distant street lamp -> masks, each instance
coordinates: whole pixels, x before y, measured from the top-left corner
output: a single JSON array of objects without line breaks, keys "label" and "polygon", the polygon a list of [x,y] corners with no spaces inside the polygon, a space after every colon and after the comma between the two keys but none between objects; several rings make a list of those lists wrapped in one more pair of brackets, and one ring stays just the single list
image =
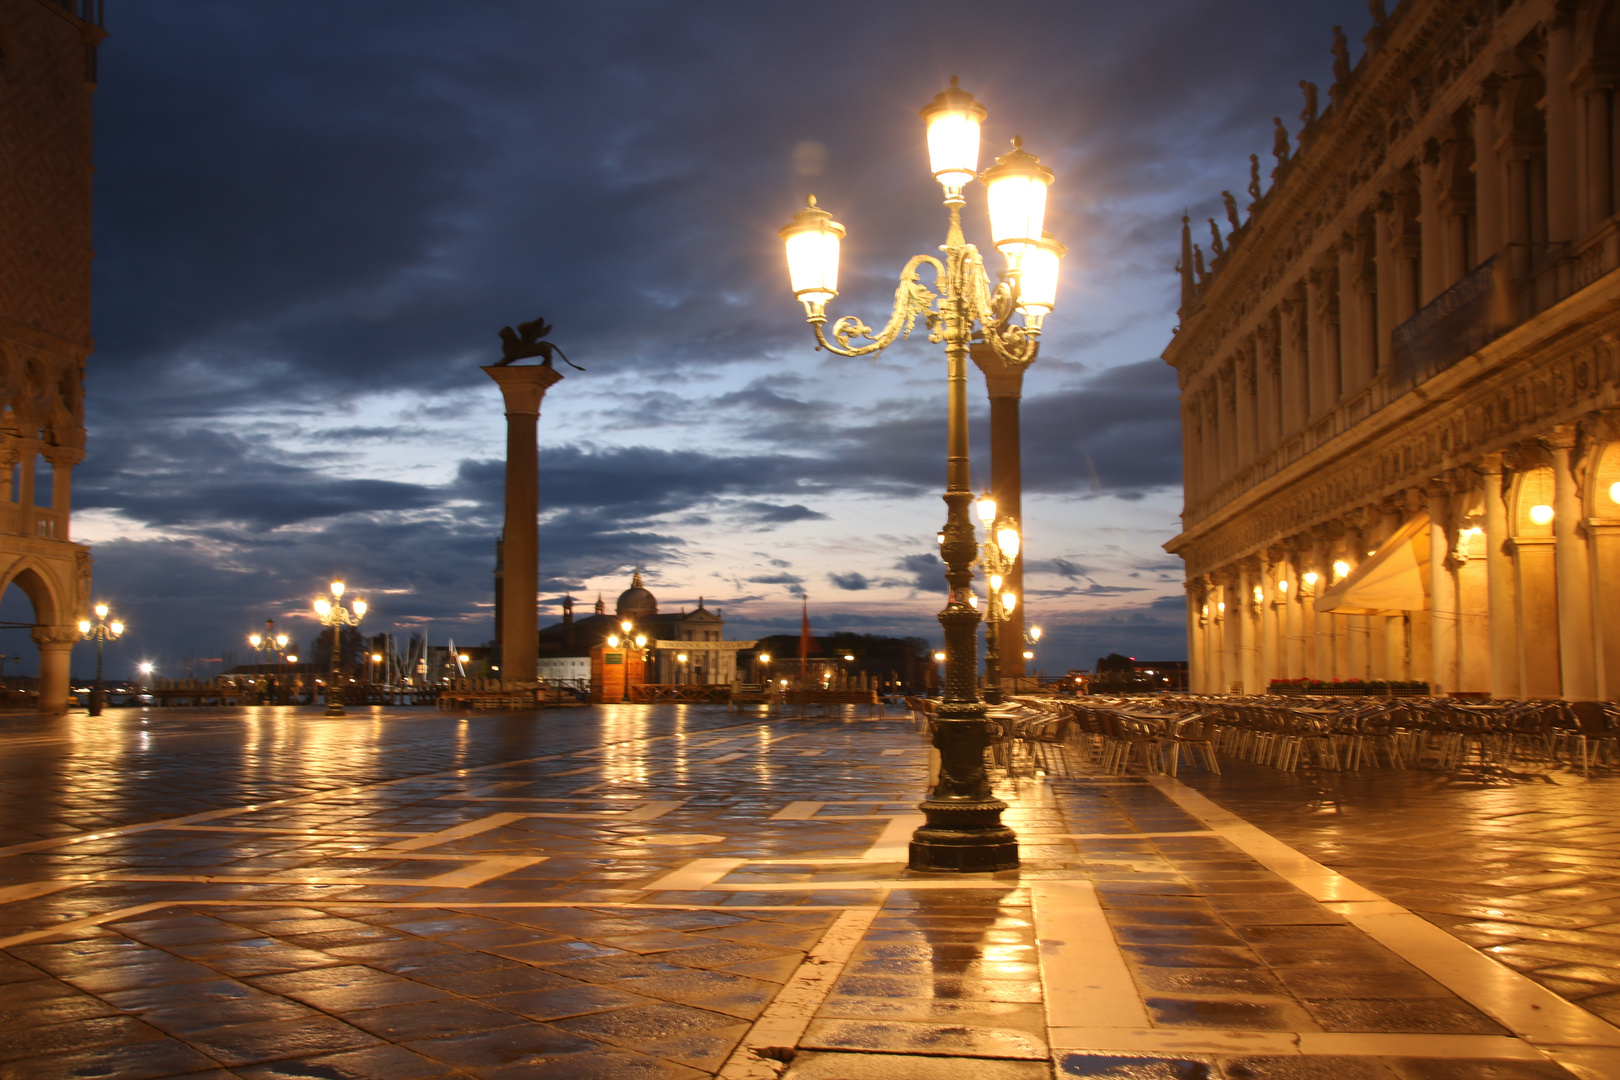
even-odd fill
[{"label": "distant street lamp", "polygon": [[985,700],[992,704],[999,704],[1005,701],[1001,680],[1000,651],[1000,628],[1015,609],[1019,597],[1009,589],[1003,590],[1015,566],[1021,543],[1016,521],[1009,516],[997,517],[997,502],[987,491],[976,501],[976,511],[988,534],[979,557],[989,585],[985,616],[987,625]]},{"label": "distant street lamp", "polygon": [[[1061,248],[1043,232],[1046,195],[1054,175],[1014,137],[1012,150],[981,175],[978,170],[980,130],[987,111],[955,80],[923,110],[933,175],[942,184],[949,220],[943,260],[927,254],[913,256],[903,268],[889,322],[875,331],[851,315],[834,320],[828,336],[826,304],[837,296],[838,253],[845,229],[811,199],[780,234],[785,244],[792,290],[803,306],[819,347],[846,357],[878,352],[909,333],[920,316],[927,322],[931,341],[946,345],[948,397],[946,524],[940,539],[950,597],[939,617],[945,636],[946,678],[933,741],[941,756],[938,782],[920,806],[927,820],[912,837],[909,865],[912,870],[993,871],[1018,867],[1017,837],[1000,819],[1006,804],[994,797],[983,763],[990,735],[977,689],[977,611],[970,601],[976,543],[968,506],[972,499],[969,471],[966,385],[969,344],[976,341],[1007,362],[1022,366],[1034,360],[1043,319],[1053,308]],[[976,178],[985,183],[993,243],[1007,258],[1007,267],[993,288],[977,248],[966,242],[960,225],[964,186]],[[934,270],[933,288],[923,283],[918,270],[925,264]]]},{"label": "distant street lamp", "polygon": [[121,621],[109,618],[109,606],[103,603],[94,606],[95,621],[85,618],[78,621],[78,629],[83,639],[95,641],[97,662],[95,683],[88,702],[88,715],[100,716],[105,705],[106,696],[103,684],[103,654],[105,641],[118,638],[126,628]]},{"label": "distant street lamp", "polygon": [[[260,666],[269,666],[272,657],[280,667],[281,659],[285,654],[285,649],[290,639],[288,635],[275,633],[273,620],[267,619],[264,634],[250,634],[248,638],[251,646],[260,653]],[[270,683],[270,689],[267,695],[268,703],[274,705],[276,693],[274,683]]]},{"label": "distant street lamp", "polygon": [[688,662],[688,655],[684,652],[678,654],[676,658],[680,667],[678,677],[678,681],[684,685],[689,681],[689,674],[686,666]]},{"label": "distant street lamp", "polygon": [[384,657],[378,653],[372,653],[370,656],[370,668],[368,672],[368,681],[376,684],[376,666],[383,661]]},{"label": "distant street lamp", "polygon": [[341,648],[341,629],[346,626],[358,626],[367,609],[366,601],[359,599],[353,600],[348,610],[340,602],[346,587],[342,581],[330,582],[331,601],[319,596],[312,605],[322,624],[332,627],[332,643],[330,671],[326,689],[326,705],[325,714],[329,716],[346,716],[343,704],[343,692],[339,685],[339,664]]}]

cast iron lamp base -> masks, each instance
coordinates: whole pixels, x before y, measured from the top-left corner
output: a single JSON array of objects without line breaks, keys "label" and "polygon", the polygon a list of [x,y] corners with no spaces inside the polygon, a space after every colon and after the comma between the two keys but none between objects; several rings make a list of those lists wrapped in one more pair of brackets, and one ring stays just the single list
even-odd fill
[{"label": "cast iron lamp base", "polygon": [[987,872],[1017,869],[1019,865],[1018,841],[1014,831],[1000,822],[1000,814],[1008,805],[998,799],[986,801],[959,801],[928,800],[919,805],[929,821],[913,833],[909,853],[910,869],[921,871]]}]

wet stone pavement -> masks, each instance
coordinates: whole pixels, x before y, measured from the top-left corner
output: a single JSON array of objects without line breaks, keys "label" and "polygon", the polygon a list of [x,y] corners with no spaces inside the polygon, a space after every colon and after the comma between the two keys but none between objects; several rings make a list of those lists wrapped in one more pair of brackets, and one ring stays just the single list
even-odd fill
[{"label": "wet stone pavement", "polygon": [[1620,976],[1620,864],[1616,781],[1562,779],[1488,788],[1387,771],[1323,780],[1231,765],[1225,776],[1022,778],[999,786],[1022,842],[1023,868],[998,875],[911,875],[904,860],[928,766],[925,742],[904,718],[761,719],[716,707],[631,706],[469,716],[400,709],[358,710],[342,720],[299,709],[116,711],[102,718],[0,718],[0,1078],[319,1078],[552,1077],[838,1080],[1055,1078],[1620,1078]]}]

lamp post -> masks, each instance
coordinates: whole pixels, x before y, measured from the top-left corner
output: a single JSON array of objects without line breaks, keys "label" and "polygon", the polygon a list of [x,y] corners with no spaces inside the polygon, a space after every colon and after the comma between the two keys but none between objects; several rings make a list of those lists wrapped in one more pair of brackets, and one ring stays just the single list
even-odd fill
[{"label": "lamp post", "polygon": [[[273,620],[267,619],[264,634],[253,633],[248,636],[250,646],[260,653],[260,666],[267,668],[272,661],[280,665],[290,639],[288,635],[275,633]],[[276,691],[274,683],[267,679],[269,690],[267,694],[268,704],[275,704]]]},{"label": "lamp post", "polygon": [[[844,357],[878,352],[909,333],[920,316],[927,323],[930,341],[946,346],[948,399],[946,522],[940,544],[950,599],[939,616],[945,634],[946,678],[933,741],[941,756],[940,778],[920,807],[927,819],[912,837],[909,865],[912,870],[981,871],[1012,869],[1018,865],[1017,836],[999,820],[1006,804],[995,798],[982,763],[989,736],[977,690],[977,611],[970,601],[976,543],[967,505],[971,502],[967,428],[966,369],[970,344],[977,343],[1012,364],[1025,365],[1034,359],[1043,319],[1053,309],[1061,247],[1043,233],[1046,194],[1054,174],[1023,148],[1020,140],[981,175],[978,171],[980,129],[987,111],[955,80],[923,110],[933,175],[942,184],[949,220],[943,260],[927,254],[913,256],[902,270],[890,319],[876,332],[853,316],[838,318],[827,332],[826,304],[836,296],[839,247],[846,230],[811,199],[782,231],[792,290],[803,304],[818,345]],[[992,240],[1008,261],[1000,282],[993,287],[977,248],[966,242],[960,225],[964,186],[977,178],[986,185]],[[925,264],[933,269],[933,287],[923,283],[919,271]]]},{"label": "lamp post", "polygon": [[326,716],[344,716],[343,693],[338,684],[341,646],[341,629],[346,626],[358,626],[367,609],[366,601],[356,598],[347,609],[340,603],[345,589],[345,583],[333,580],[330,584],[331,601],[322,596],[315,600],[313,606],[322,624],[332,627],[332,645],[330,669],[326,693]]},{"label": "lamp post", "polygon": [[979,557],[989,584],[985,617],[987,623],[985,699],[989,704],[999,704],[1005,701],[1001,680],[1001,625],[1008,621],[1018,602],[1017,594],[1009,587],[1021,544],[1016,521],[1008,516],[997,517],[997,502],[988,491],[977,500],[976,511],[988,534]]},{"label": "lamp post", "polygon": [[105,705],[106,696],[103,684],[103,655],[105,641],[118,638],[126,628],[121,621],[109,618],[109,605],[102,603],[94,606],[95,619],[81,618],[77,625],[82,638],[95,641],[97,662],[95,683],[89,699],[87,711],[89,716],[100,716]]}]

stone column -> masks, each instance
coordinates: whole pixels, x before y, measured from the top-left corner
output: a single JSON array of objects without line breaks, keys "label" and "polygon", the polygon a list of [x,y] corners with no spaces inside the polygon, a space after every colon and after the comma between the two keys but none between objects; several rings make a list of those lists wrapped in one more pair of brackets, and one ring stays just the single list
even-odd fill
[{"label": "stone column", "polygon": [[1331,584],[1331,539],[1328,529],[1319,527],[1314,533],[1310,556],[1310,570],[1317,575],[1307,609],[1311,614],[1311,624],[1313,628],[1313,662],[1310,677],[1330,682],[1335,676],[1336,645],[1333,614],[1315,611],[1314,599],[1322,594]]},{"label": "stone column", "polygon": [[1300,346],[1302,334],[1300,305],[1294,298],[1283,301],[1279,314],[1280,412],[1281,425],[1280,438],[1285,439],[1303,426],[1310,413],[1310,407],[1306,359]]},{"label": "stone column", "polygon": [[1421,270],[1420,305],[1427,305],[1450,284],[1445,280],[1445,237],[1441,213],[1439,207],[1438,148],[1431,142],[1424,149],[1419,172],[1421,251]]},{"label": "stone column", "polygon": [[73,646],[80,638],[77,628],[70,626],[37,627],[30,633],[39,649],[39,685],[38,712],[46,714],[60,714],[68,711],[71,670],[71,655]]},{"label": "stone column", "polygon": [[[1367,679],[1370,673],[1370,645],[1368,623],[1369,616],[1352,614],[1344,616],[1344,623],[1347,639],[1346,653],[1347,661],[1346,675],[1340,677]],[[1363,560],[1369,544],[1362,527],[1354,524],[1346,529],[1345,544],[1345,561],[1349,563],[1352,572]]]},{"label": "stone column", "polygon": [[1431,670],[1429,676],[1431,692],[1437,696],[1458,689],[1458,631],[1456,582],[1450,552],[1450,492],[1437,484],[1426,490],[1430,519],[1431,608]]},{"label": "stone column", "polygon": [[1578,205],[1576,158],[1576,125],[1575,102],[1570,80],[1573,71],[1574,49],[1571,16],[1566,12],[1560,12],[1546,25],[1545,116],[1547,148],[1547,188],[1546,192],[1548,240],[1555,244],[1574,240]]},{"label": "stone column", "polygon": [[1325,272],[1319,269],[1313,269],[1307,273],[1306,301],[1307,351],[1306,365],[1308,372],[1309,402],[1306,418],[1313,419],[1330,408],[1335,395],[1329,388],[1326,367],[1326,303]]},{"label": "stone column", "polygon": [[504,680],[531,683],[537,680],[538,629],[538,582],[539,564],[537,427],[541,402],[547,389],[564,378],[551,367],[542,365],[484,366],[484,370],[501,388],[507,421],[507,456],[505,478],[505,522],[502,535],[503,577],[501,674]]},{"label": "stone column", "polygon": [[1396,324],[1397,258],[1392,242],[1393,220],[1393,198],[1386,192],[1380,195],[1376,206],[1374,232],[1374,254],[1376,269],[1376,331],[1374,349],[1374,370],[1380,374],[1389,370],[1391,363],[1391,334]]},{"label": "stone column", "polygon": [[1482,477],[1484,492],[1487,596],[1490,642],[1489,666],[1490,674],[1489,691],[1494,698],[1515,698],[1520,696],[1513,565],[1508,549],[1510,532],[1503,483],[1503,459],[1501,453],[1485,454],[1476,468]]},{"label": "stone column", "polygon": [[1358,243],[1355,235],[1343,235],[1337,246],[1338,270],[1338,293],[1340,322],[1339,345],[1342,397],[1350,397],[1367,383],[1367,378],[1362,360],[1363,343],[1361,339],[1361,301],[1358,283],[1361,276],[1357,263]]},{"label": "stone column", "polygon": [[52,466],[52,509],[57,515],[57,527],[53,538],[65,541],[70,539],[71,492],[72,474],[74,467],[84,459],[83,448],[68,446],[50,446],[44,448],[43,453]]},{"label": "stone column", "polygon": [[1478,257],[1483,261],[1499,252],[1504,242],[1503,172],[1497,149],[1498,134],[1496,113],[1497,105],[1496,81],[1492,78],[1475,92],[1472,131],[1475,153],[1476,231]]},{"label": "stone column", "polygon": [[1283,678],[1294,679],[1306,677],[1306,641],[1303,629],[1299,560],[1298,551],[1290,547],[1279,569],[1279,588],[1284,580],[1288,586],[1280,595],[1283,602],[1281,610],[1283,641]]},{"label": "stone column", "polygon": [[1571,460],[1577,434],[1574,425],[1557,425],[1551,435],[1541,440],[1552,456],[1554,480],[1554,510],[1555,568],[1558,595],[1559,663],[1563,697],[1568,700],[1596,699],[1596,652],[1592,621],[1592,602],[1588,552],[1585,535],[1581,530],[1581,499]]},{"label": "stone column", "polygon": [[1240,342],[1233,364],[1236,438],[1236,463],[1239,471],[1254,462],[1257,452],[1257,426],[1255,361],[1252,338],[1247,338]]},{"label": "stone column", "polygon": [[1228,569],[1218,574],[1219,587],[1216,607],[1221,629],[1220,639],[1222,659],[1220,693],[1227,693],[1231,685],[1241,681],[1241,609],[1235,599],[1236,590],[1232,583],[1232,571]]},{"label": "stone column", "polygon": [[1188,653],[1188,686],[1191,693],[1203,693],[1203,682],[1206,672],[1204,657],[1205,644],[1204,621],[1201,615],[1202,603],[1197,583],[1193,581],[1185,582]]},{"label": "stone column", "polygon": [[1592,562],[1595,625],[1599,633],[1597,678],[1598,698],[1612,701],[1620,692],[1620,521],[1613,518],[1602,520],[1589,518],[1586,523]]},{"label": "stone column", "polygon": [[990,407],[991,473],[990,489],[997,502],[998,513],[1016,519],[1025,542],[1006,577],[1006,588],[1018,596],[1018,603],[1000,626],[1000,668],[1003,678],[1021,678],[1025,673],[1024,647],[1027,603],[1023,580],[1024,568],[1028,560],[1028,538],[1022,510],[1020,403],[1023,378],[1028,366],[1008,363],[987,345],[970,345],[970,357],[985,376]]},{"label": "stone column", "polygon": [[[1259,583],[1259,568],[1255,559],[1246,559],[1239,565],[1237,587],[1237,613],[1240,625],[1240,676],[1245,694],[1260,693],[1260,655],[1258,625],[1254,590]],[[1229,603],[1228,614],[1232,614],[1232,607]]]},{"label": "stone column", "polygon": [[1258,683],[1253,692],[1263,693],[1272,679],[1281,677],[1279,657],[1279,635],[1275,563],[1268,558],[1263,558],[1260,564],[1257,583],[1261,589],[1259,607],[1259,631],[1260,643],[1258,663]]}]

